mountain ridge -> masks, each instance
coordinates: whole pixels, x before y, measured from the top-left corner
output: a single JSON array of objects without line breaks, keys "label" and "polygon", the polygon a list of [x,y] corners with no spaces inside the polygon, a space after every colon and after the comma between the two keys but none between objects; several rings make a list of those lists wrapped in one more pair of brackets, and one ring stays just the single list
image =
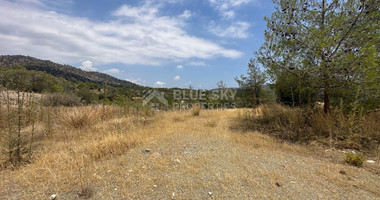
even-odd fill
[{"label": "mountain ridge", "polygon": [[60,64],[53,62],[49,60],[44,60],[29,56],[19,55],[0,55],[0,66],[9,67],[16,65],[20,65],[24,67],[29,70],[43,71],[47,73],[57,77],[61,77],[69,81],[76,81],[87,82],[101,84],[107,83],[105,84],[116,87],[125,87],[133,89],[137,89],[143,87],[139,85],[125,80],[122,80],[107,74],[99,72],[88,72],[78,68],[65,64]]}]

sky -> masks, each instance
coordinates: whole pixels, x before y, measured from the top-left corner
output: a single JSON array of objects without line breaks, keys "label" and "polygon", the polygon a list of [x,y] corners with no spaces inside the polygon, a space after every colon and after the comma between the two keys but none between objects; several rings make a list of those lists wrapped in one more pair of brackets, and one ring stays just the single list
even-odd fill
[{"label": "sky", "polygon": [[222,80],[228,87],[238,87],[233,78],[246,73],[249,60],[259,48],[264,41],[264,31],[267,27],[263,16],[270,16],[274,9],[273,3],[269,0],[111,0],[0,0],[0,55],[26,55],[63,64],[67,64],[88,71],[96,71],[106,73],[123,80],[127,80],[144,86],[157,87],[172,87],[187,88],[191,86],[198,89],[211,89],[216,88],[218,82]]}]

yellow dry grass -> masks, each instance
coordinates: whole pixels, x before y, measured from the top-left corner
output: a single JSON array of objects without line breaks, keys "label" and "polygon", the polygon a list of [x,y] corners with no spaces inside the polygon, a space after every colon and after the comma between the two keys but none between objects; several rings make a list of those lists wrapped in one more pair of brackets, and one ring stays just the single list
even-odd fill
[{"label": "yellow dry grass", "polygon": [[[54,132],[38,141],[40,146],[32,163],[12,171],[7,169],[0,171],[0,199],[47,199],[52,194],[57,194],[59,199],[75,199],[79,198],[106,199],[204,199],[212,198],[223,199],[290,199],[306,199],[315,198],[328,199],[341,197],[347,199],[363,198],[376,199],[379,195],[380,179],[379,172],[370,167],[361,169],[344,164],[342,154],[327,152],[316,146],[303,146],[285,143],[271,137],[255,132],[244,132],[231,128],[235,119],[242,110],[203,111],[199,117],[193,117],[191,112],[159,112],[150,117],[135,115],[127,117],[120,115],[116,107],[109,107],[106,116],[103,107],[84,107],[80,108],[60,108],[58,121],[55,125]],[[342,175],[338,171],[344,171],[347,175]]]}]

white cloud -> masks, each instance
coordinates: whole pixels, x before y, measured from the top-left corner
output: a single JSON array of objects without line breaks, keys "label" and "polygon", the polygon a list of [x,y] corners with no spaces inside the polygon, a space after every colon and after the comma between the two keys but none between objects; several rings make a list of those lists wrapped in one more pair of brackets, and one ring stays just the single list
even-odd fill
[{"label": "white cloud", "polygon": [[120,73],[120,70],[115,68],[113,68],[103,71],[105,73],[115,74]]},{"label": "white cloud", "polygon": [[180,76],[176,75],[178,76],[176,76],[172,79],[175,81],[179,81],[180,80]]},{"label": "white cloud", "polygon": [[190,11],[188,10],[186,10],[183,12],[184,13],[179,16],[184,19],[189,19],[192,15]]},{"label": "white cloud", "polygon": [[[55,12],[35,4],[24,4],[7,0],[2,0],[0,8],[0,54],[22,54],[63,63],[75,63],[85,59],[97,64],[116,62],[127,64],[158,65],[170,61],[184,61],[191,58],[204,59],[210,59],[216,57],[237,58],[242,56],[242,52],[225,48],[214,42],[191,35],[183,29],[185,22],[183,17],[191,14],[185,11],[182,16],[160,16],[160,8],[154,0],[148,0],[141,7],[133,7],[125,5],[113,12],[113,21],[93,21],[89,19],[71,16]],[[46,1],[33,0],[42,3]]]},{"label": "white cloud", "polygon": [[179,65],[175,68],[179,69],[183,69],[183,66],[181,65]]},{"label": "white cloud", "polygon": [[202,61],[191,61],[189,64],[189,65],[194,66],[206,66],[206,63]]},{"label": "white cloud", "polygon": [[165,83],[167,82],[156,81],[154,84],[154,86],[158,87],[162,87],[167,84]]},{"label": "white cloud", "polygon": [[255,0],[209,0],[211,6],[218,10],[225,19],[230,19],[234,17],[236,12],[233,10],[241,6],[249,3]]},{"label": "white cloud", "polygon": [[250,26],[250,24],[246,22],[242,22],[240,21],[233,23],[226,27],[214,25],[216,24],[213,22],[210,23],[209,30],[212,33],[220,37],[240,38],[247,38],[249,35],[248,30]]},{"label": "white cloud", "polygon": [[137,78],[126,78],[125,80],[136,84],[140,84],[141,86],[142,82],[146,82],[141,80],[143,79]]},{"label": "white cloud", "polygon": [[79,68],[85,71],[96,71],[98,70],[94,67],[93,66],[92,62],[88,60],[85,61],[81,63],[83,64],[79,67]]}]

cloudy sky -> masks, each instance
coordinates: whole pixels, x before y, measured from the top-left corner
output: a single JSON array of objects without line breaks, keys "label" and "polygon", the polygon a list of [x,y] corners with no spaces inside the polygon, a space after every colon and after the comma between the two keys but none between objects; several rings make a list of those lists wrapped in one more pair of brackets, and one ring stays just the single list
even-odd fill
[{"label": "cloudy sky", "polygon": [[268,0],[158,0],[10,0],[0,0],[0,55],[27,55],[60,63],[67,64],[89,71],[96,71],[103,72],[124,80],[128,80],[145,86],[186,88],[190,85],[195,88],[208,89],[215,88],[218,81],[223,80],[229,88],[237,86],[233,78],[246,72],[248,61],[263,42],[266,24],[263,18],[270,15],[273,11],[273,4]]}]

